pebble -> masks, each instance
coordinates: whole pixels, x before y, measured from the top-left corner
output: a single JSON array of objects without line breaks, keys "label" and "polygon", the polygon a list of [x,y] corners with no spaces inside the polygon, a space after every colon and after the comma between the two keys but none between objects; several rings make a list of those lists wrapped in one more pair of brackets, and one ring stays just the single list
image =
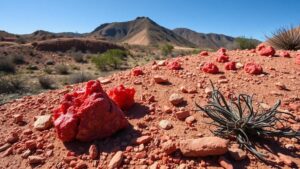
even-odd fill
[{"label": "pebble", "polygon": [[275,83],[275,86],[280,90],[287,90],[287,89],[286,85],[280,82],[276,82],[278,83]]},{"label": "pebble", "polygon": [[194,116],[190,116],[186,118],[185,121],[187,124],[191,124],[195,122],[196,120]]},{"label": "pebble", "polygon": [[155,82],[159,84],[164,83],[165,83],[169,82],[167,78],[163,76],[159,75],[155,75],[153,78]]},{"label": "pebble", "polygon": [[90,159],[91,159],[95,160],[98,156],[98,152],[99,154],[97,146],[94,144],[92,144],[89,149],[89,155]]},{"label": "pebble", "polygon": [[170,95],[172,96],[169,97],[169,101],[174,105],[176,105],[174,106],[178,105],[183,102],[183,96],[179,95],[181,94],[174,93]]},{"label": "pebble", "polygon": [[170,154],[171,154],[176,151],[177,148],[175,142],[171,140],[169,140],[163,143],[162,144],[162,149],[165,153],[169,155]]},{"label": "pebble", "polygon": [[51,127],[52,125],[52,115],[44,115],[40,116],[37,116],[37,120],[34,123],[34,128],[38,130],[45,130]]},{"label": "pebble", "polygon": [[168,130],[172,128],[173,126],[170,121],[166,120],[161,120],[159,123],[159,127],[163,129]]},{"label": "pebble", "polygon": [[234,169],[233,166],[228,159],[227,160],[224,156],[220,156],[218,160],[218,161],[220,165],[221,166],[225,169]]},{"label": "pebble", "polygon": [[0,147],[0,152],[4,151],[12,146],[11,145],[10,143],[7,143],[3,145]]},{"label": "pebble", "polygon": [[190,112],[186,110],[179,110],[181,111],[177,111],[175,114],[177,118],[177,119],[181,120],[185,120],[189,115],[190,117]]},{"label": "pebble", "polygon": [[136,139],[136,143],[139,144],[145,144],[149,143],[152,139],[152,137],[147,135],[139,137]]},{"label": "pebble", "polygon": [[109,169],[119,168],[120,164],[121,165],[123,158],[123,153],[122,151],[118,151],[112,158],[109,163],[108,166]]},{"label": "pebble", "polygon": [[14,114],[13,117],[15,123],[23,122],[23,115],[21,114]]}]

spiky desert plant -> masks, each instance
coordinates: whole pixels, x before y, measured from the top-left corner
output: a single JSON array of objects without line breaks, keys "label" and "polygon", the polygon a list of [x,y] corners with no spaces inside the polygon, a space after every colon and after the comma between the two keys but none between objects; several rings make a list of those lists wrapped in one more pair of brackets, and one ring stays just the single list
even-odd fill
[{"label": "spiky desert plant", "polygon": [[278,49],[291,50],[299,50],[300,48],[300,27],[295,28],[292,26],[290,27],[284,27],[280,28],[273,33],[272,32],[272,36],[270,37],[267,36],[267,42],[274,47]]},{"label": "spiky desert plant", "polygon": [[253,105],[253,97],[245,94],[240,94],[235,102],[232,98],[230,102],[227,102],[225,98],[221,92],[212,85],[213,89],[210,102],[206,105],[202,107],[196,103],[196,106],[202,111],[208,115],[213,121],[211,124],[216,126],[217,128],[213,133],[218,136],[223,137],[230,137],[234,136],[239,144],[260,159],[265,161],[265,155],[257,150],[255,147],[255,140],[252,138],[256,138],[260,137],[262,138],[279,137],[300,137],[300,132],[290,131],[284,131],[276,129],[276,124],[286,121],[281,115],[284,114],[293,117],[293,114],[278,111],[277,109],[280,105],[280,101],[277,101],[273,107],[268,110],[264,110],[260,112],[254,110]]}]

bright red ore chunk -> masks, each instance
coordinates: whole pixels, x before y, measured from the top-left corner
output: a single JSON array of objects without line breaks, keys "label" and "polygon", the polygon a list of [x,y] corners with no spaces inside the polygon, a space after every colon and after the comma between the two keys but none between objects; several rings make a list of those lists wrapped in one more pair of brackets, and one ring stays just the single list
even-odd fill
[{"label": "bright red ore chunk", "polygon": [[136,68],[132,70],[132,75],[135,76],[143,75],[144,74],[142,70],[140,68]]},{"label": "bright red ore chunk", "polygon": [[257,48],[257,50],[256,50],[259,55],[264,56],[270,56],[270,57],[274,56],[275,52],[274,48],[270,46],[267,46],[263,44],[260,44]]},{"label": "bright red ore chunk", "polygon": [[225,69],[228,70],[236,70],[237,69],[236,66],[236,62],[229,62],[225,63]]},{"label": "bright red ore chunk", "polygon": [[255,63],[246,63],[244,67],[244,69],[247,73],[257,75],[262,73],[263,71],[262,67],[259,65]]},{"label": "bright red ore chunk", "polygon": [[221,54],[223,55],[218,56],[216,60],[217,62],[224,63],[229,61],[229,57],[226,55]]},{"label": "bright red ore chunk", "polygon": [[85,89],[81,89],[65,95],[62,100],[60,105],[53,113],[54,126],[55,126],[58,138],[65,142],[72,141],[76,139],[82,141],[91,141],[97,139],[101,139],[109,136],[113,134],[119,130],[124,128],[128,126],[128,122],[123,113],[120,109],[107,95],[102,88],[100,82],[96,80],[92,80],[87,83]]},{"label": "bright red ore chunk", "polygon": [[205,63],[202,68],[202,71],[207,72],[205,73],[217,74],[219,71],[218,67],[214,64],[212,63]]},{"label": "bright red ore chunk", "polygon": [[208,56],[208,52],[206,51],[201,51],[199,55],[200,56]]},{"label": "bright red ore chunk", "polygon": [[167,66],[168,68],[172,70],[180,70],[181,68],[181,64],[176,60],[172,62],[170,62]]},{"label": "bright red ore chunk", "polygon": [[126,88],[122,85],[119,86],[114,88],[108,91],[108,94],[111,99],[123,110],[127,110],[134,104],[134,100],[135,90],[134,88]]}]

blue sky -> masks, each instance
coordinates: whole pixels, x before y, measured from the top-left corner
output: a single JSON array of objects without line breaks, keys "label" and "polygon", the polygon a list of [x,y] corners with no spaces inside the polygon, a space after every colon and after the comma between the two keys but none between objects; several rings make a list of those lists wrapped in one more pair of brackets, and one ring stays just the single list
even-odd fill
[{"label": "blue sky", "polygon": [[192,29],[199,32],[210,33],[221,33],[233,36],[243,36],[252,37],[263,40],[265,35],[271,33],[281,26],[300,25],[300,0],[0,0],[0,30],[21,34],[28,33],[41,29],[56,32],[77,32],[82,33],[89,32],[101,24],[107,22],[132,20],[138,16],[147,16],[161,25],[171,29],[179,27],[184,27]]}]

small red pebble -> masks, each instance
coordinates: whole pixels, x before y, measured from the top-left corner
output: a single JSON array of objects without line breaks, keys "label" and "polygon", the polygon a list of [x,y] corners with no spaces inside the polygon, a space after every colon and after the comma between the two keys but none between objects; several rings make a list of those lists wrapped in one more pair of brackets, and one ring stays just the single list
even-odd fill
[{"label": "small red pebble", "polygon": [[206,51],[201,51],[199,55],[200,56],[208,56],[208,52]]},{"label": "small red pebble", "polygon": [[283,51],[278,54],[282,57],[290,58],[290,56],[289,52],[285,51]]},{"label": "small red pebble", "polygon": [[175,61],[168,63],[167,67],[172,70],[180,70],[181,69],[181,65],[176,59]]},{"label": "small red pebble", "polygon": [[259,65],[255,63],[251,62],[252,63],[246,63],[244,67],[244,69],[247,73],[257,75],[262,73],[263,71],[262,67]]},{"label": "small red pebble", "polygon": [[207,72],[205,73],[217,74],[219,71],[218,67],[214,64],[212,63],[205,63],[202,68],[202,71]]},{"label": "small red pebble", "polygon": [[123,110],[128,110],[134,104],[134,100],[135,90],[134,88],[126,88],[122,85],[119,86],[114,88],[108,91],[108,94],[111,99]]},{"label": "small red pebble", "polygon": [[222,54],[227,52],[227,50],[226,49],[222,47],[223,48],[220,48],[217,52]]},{"label": "small red pebble", "polygon": [[275,52],[274,48],[270,46],[266,46],[265,44],[260,44],[259,46],[258,44],[256,51],[257,49],[258,54],[262,56],[270,56],[270,57],[274,56]]},{"label": "small red pebble", "polygon": [[216,60],[217,62],[224,63],[229,61],[229,57],[225,55],[221,54],[223,55],[218,56]]},{"label": "small red pebble", "polygon": [[132,71],[132,75],[135,76],[143,75],[144,74],[142,70],[139,68],[134,68]]},{"label": "small red pebble", "polygon": [[300,54],[297,54],[295,62],[296,64],[300,65]]},{"label": "small red pebble", "polygon": [[232,62],[234,61],[225,63],[225,69],[228,70],[236,70],[237,69],[236,66],[236,62]]}]

